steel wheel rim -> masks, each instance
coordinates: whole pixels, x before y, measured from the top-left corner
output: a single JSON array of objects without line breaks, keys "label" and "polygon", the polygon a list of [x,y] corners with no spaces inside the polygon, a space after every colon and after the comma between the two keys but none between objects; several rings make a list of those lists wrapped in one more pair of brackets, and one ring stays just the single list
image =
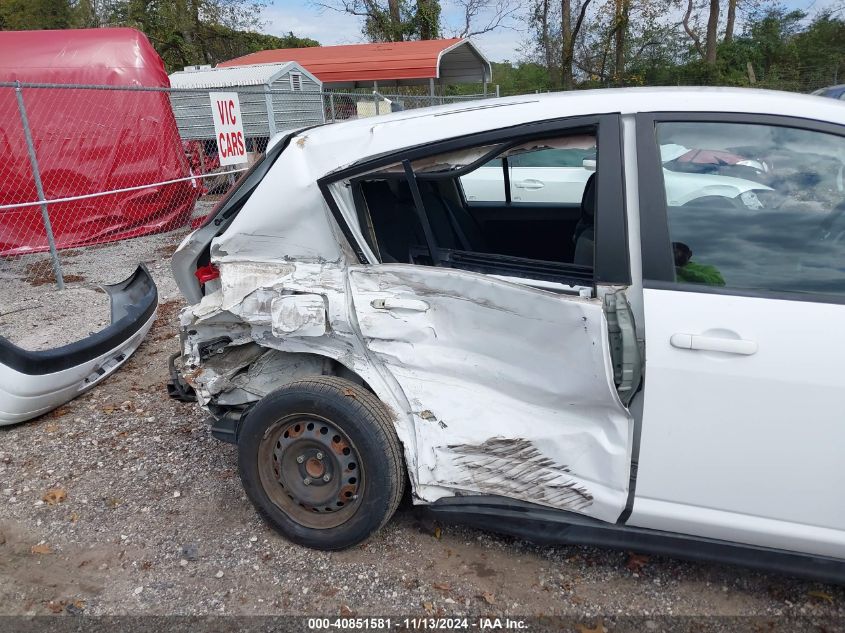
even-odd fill
[{"label": "steel wheel rim", "polygon": [[358,451],[345,432],[327,418],[312,414],[291,414],[275,422],[265,433],[259,445],[259,473],[262,486],[270,500],[294,521],[306,527],[317,529],[326,529],[338,526],[351,518],[360,506],[364,488],[364,474]]}]

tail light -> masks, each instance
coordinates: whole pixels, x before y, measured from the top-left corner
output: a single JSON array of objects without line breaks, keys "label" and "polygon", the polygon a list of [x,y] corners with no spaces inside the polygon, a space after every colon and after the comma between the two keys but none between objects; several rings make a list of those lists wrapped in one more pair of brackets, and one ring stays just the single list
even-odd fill
[{"label": "tail light", "polygon": [[210,264],[197,268],[194,274],[200,283],[204,284],[220,277],[220,272],[216,265],[211,264]]}]

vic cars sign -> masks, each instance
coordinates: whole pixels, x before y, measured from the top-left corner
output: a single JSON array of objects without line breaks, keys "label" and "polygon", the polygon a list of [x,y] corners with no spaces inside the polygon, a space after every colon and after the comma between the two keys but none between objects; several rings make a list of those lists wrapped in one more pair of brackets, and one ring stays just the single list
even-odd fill
[{"label": "vic cars sign", "polygon": [[226,166],[239,164],[247,162],[247,155],[239,102],[237,93],[220,92],[216,93],[209,93],[211,104],[220,165]]}]

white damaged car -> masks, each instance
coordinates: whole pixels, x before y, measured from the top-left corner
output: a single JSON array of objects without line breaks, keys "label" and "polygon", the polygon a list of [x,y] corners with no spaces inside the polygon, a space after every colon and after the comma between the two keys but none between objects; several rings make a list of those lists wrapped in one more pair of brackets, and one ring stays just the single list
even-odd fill
[{"label": "white damaged car", "polygon": [[[287,538],[307,546],[333,550],[357,544],[389,520],[408,485],[411,498],[443,517],[548,543],[585,543],[760,567],[832,581],[845,581],[845,507],[836,493],[845,486],[845,426],[842,415],[845,302],[845,110],[836,102],[783,93],[729,89],[633,89],[534,95],[405,112],[298,131],[276,139],[205,225],[187,237],[173,257],[173,271],[189,305],[181,314],[181,358],[173,364],[172,394],[197,400],[212,413],[213,435],[238,444],[240,475],[247,494],[263,516]],[[575,195],[519,200],[509,163],[563,148],[594,158]],[[737,203],[732,187],[686,200],[673,198],[664,147],[697,148],[671,167],[686,174],[752,182],[760,204]],[[466,179],[495,160],[503,199],[469,199]]]}]

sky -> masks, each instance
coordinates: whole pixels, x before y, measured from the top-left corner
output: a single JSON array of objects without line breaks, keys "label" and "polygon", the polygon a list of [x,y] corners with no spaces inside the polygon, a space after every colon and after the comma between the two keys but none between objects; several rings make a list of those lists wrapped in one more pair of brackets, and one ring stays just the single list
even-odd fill
[{"label": "sky", "polygon": [[[359,43],[366,41],[361,32],[361,22],[360,18],[332,10],[319,8],[307,0],[269,0],[269,6],[264,10],[265,28],[266,32],[279,35],[292,31],[297,36],[313,38],[324,45]],[[514,28],[501,28],[493,32],[471,38],[491,61],[516,61],[520,58],[519,48],[525,37],[524,28],[518,21],[513,23]],[[825,8],[839,5],[842,0],[781,0],[781,4],[790,9],[801,9],[812,15]],[[444,22],[453,24],[458,16],[450,2],[446,0],[442,3],[444,7]],[[447,29],[443,37],[449,37],[455,35]]]}]

